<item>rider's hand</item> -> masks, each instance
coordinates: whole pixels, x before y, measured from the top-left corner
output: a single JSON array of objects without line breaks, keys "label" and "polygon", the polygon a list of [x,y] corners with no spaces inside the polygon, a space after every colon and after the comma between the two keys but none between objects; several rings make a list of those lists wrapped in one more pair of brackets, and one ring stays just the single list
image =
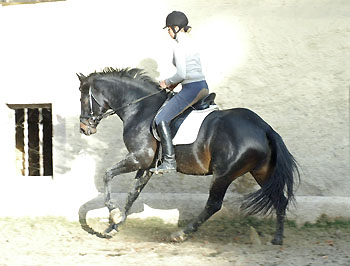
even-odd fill
[{"label": "rider's hand", "polygon": [[165,80],[163,80],[159,82],[159,84],[162,89],[166,89],[167,87],[166,82],[165,84]]}]

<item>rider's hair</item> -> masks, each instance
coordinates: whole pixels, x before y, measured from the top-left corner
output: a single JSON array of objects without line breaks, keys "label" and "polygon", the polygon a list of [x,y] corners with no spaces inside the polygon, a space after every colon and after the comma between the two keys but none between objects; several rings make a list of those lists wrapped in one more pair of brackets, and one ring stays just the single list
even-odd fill
[{"label": "rider's hair", "polygon": [[184,31],[187,33],[189,33],[192,29],[192,27],[190,26],[187,26],[183,27]]}]

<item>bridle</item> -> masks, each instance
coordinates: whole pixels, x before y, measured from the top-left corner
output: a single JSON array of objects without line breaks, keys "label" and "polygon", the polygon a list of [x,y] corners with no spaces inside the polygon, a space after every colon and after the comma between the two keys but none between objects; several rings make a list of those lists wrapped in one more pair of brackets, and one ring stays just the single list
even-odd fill
[{"label": "bridle", "polygon": [[103,107],[97,100],[93,94],[92,91],[92,86],[90,86],[89,89],[89,98],[90,112],[90,116],[81,116],[81,118],[83,118],[87,119],[89,128],[90,127],[96,127],[99,122],[103,119],[114,114],[119,110],[122,109],[146,99],[162,92],[164,90],[160,90],[140,98],[127,104],[117,108],[113,110],[110,110],[104,113],[96,115],[94,115],[93,108],[93,100],[92,102],[93,98],[99,107]]},{"label": "bridle", "polygon": [[111,111],[102,114],[96,115],[94,114],[93,107],[93,98],[100,108],[101,107],[102,107],[95,97],[92,92],[92,86],[90,86],[89,89],[89,98],[90,112],[88,116],[82,116],[81,114],[80,118],[82,119],[82,118],[87,120],[88,124],[85,123],[81,121],[84,124],[90,128],[91,127],[96,127],[99,122],[104,118],[115,113],[112,109]]},{"label": "bridle", "polygon": [[104,118],[109,116],[115,114],[115,111],[113,110],[111,110],[102,114],[95,116],[93,110],[93,103],[92,99],[94,99],[96,103],[97,103],[99,107],[103,107],[102,106],[97,100],[93,94],[92,91],[92,86],[90,86],[89,89],[89,95],[90,113],[90,118],[95,122],[99,122]]}]

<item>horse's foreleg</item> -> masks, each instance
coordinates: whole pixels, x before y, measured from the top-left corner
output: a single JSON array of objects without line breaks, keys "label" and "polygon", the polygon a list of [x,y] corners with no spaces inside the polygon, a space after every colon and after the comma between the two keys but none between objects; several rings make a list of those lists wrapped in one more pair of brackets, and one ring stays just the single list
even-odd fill
[{"label": "horse's foreleg", "polygon": [[108,170],[105,174],[103,181],[104,181],[104,192],[105,200],[104,198],[105,204],[105,205],[108,209],[110,212],[117,207],[112,203],[111,198],[112,189],[111,186],[111,182],[115,175],[111,174]]},{"label": "horse's foreleg", "polygon": [[224,197],[227,189],[233,179],[226,177],[221,177],[215,179],[211,187],[209,196],[208,200],[204,209],[199,216],[194,219],[184,228],[178,232],[171,235],[171,240],[177,242],[186,240],[187,236],[192,233],[196,232],[201,225],[206,221],[214,214],[221,209]]},{"label": "horse's foreleg", "polygon": [[112,219],[115,224],[113,228],[117,230],[118,227],[125,222],[131,208],[134,202],[135,202],[139,195],[150,179],[153,173],[147,171],[145,175],[144,174],[145,170],[139,170],[136,175],[135,178],[135,183],[132,189],[129,191],[126,203],[124,209],[124,211],[119,215],[118,220],[116,218],[112,217]]},{"label": "horse's foreleg", "polygon": [[140,176],[136,175],[135,179],[136,179],[135,183],[132,189],[129,191],[127,200],[124,211],[126,216],[127,216],[133,204],[138,197],[141,192],[148,182],[153,174],[153,173],[147,170],[145,175],[143,175],[144,170]]},{"label": "horse's foreleg", "polygon": [[[111,213],[116,207],[114,203],[112,202],[111,197],[112,190],[111,186],[111,182],[116,175],[132,172],[137,170],[136,178],[137,180],[134,190],[129,193],[127,203],[123,213],[121,213],[121,221],[125,220],[127,213],[136,199],[139,194],[141,190],[146,184],[151,176],[144,178],[143,175],[145,167],[147,167],[152,161],[153,159],[148,152],[146,157],[143,150],[133,153],[129,153],[124,160],[118,163],[106,172],[104,179],[105,191],[105,204],[108,208],[110,213],[110,224],[109,228],[104,232],[108,233],[117,228],[117,224],[116,225],[111,217]],[[141,162],[136,158],[144,158]]]},{"label": "horse's foreleg", "polygon": [[132,172],[140,169],[140,164],[133,153],[129,153],[125,158],[125,159],[119,162],[108,170],[106,172],[103,181],[104,181],[105,203],[106,207],[108,207],[109,211],[110,211],[116,208],[116,206],[112,203],[111,199],[112,187],[111,183],[114,177],[121,174]]}]

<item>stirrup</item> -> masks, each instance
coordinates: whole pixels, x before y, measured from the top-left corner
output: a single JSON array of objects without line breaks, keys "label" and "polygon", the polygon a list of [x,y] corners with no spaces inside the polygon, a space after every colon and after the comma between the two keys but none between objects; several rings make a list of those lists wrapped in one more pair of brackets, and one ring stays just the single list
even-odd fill
[{"label": "stirrup", "polygon": [[168,162],[164,162],[160,165],[158,166],[157,162],[155,167],[150,169],[150,171],[156,174],[171,173],[175,173],[176,171],[176,162],[172,163],[174,164]]}]

